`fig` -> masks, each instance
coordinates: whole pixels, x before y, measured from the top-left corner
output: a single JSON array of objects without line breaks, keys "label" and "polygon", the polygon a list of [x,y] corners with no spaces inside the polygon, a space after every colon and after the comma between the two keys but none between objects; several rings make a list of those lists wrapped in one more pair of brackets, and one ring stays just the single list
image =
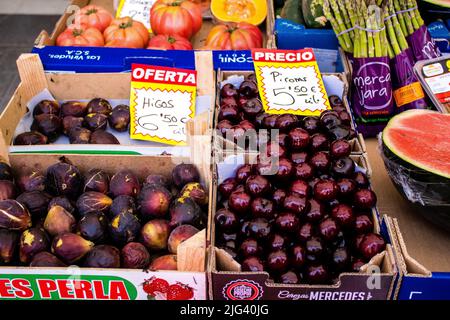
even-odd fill
[{"label": "fig", "polygon": [[169,222],[165,220],[161,219],[155,219],[148,222],[142,227],[141,232],[141,240],[140,242],[144,244],[149,250],[154,250],[158,251],[167,249],[167,243],[170,233],[170,229]]},{"label": "fig", "polygon": [[0,201],[0,228],[11,230],[23,231],[30,227],[31,227],[31,216],[27,208],[17,201],[9,199]]},{"label": "fig", "polygon": [[69,135],[69,133],[72,129],[82,127],[84,119],[81,117],[67,116],[62,119],[63,134]]},{"label": "fig", "polygon": [[91,134],[90,141],[91,144],[120,144],[120,143],[115,136],[110,133],[103,130],[96,130]]},{"label": "fig", "polygon": [[32,216],[33,217],[45,217],[48,210],[48,206],[51,200],[52,199],[50,195],[44,192],[40,191],[32,191],[28,192],[24,192],[15,199],[26,207]]},{"label": "fig", "polygon": [[127,212],[123,212],[116,216],[110,221],[109,228],[109,233],[113,241],[121,245],[126,243],[131,242],[137,239],[141,228],[138,218],[134,215]]},{"label": "fig", "polygon": [[81,127],[75,127],[70,130],[68,135],[70,144],[88,144],[90,143],[91,135],[92,135],[91,131],[85,128]]},{"label": "fig", "polygon": [[0,229],[0,263],[9,264],[12,260],[17,247],[17,244],[19,237],[18,233],[16,232],[4,229]]},{"label": "fig", "polygon": [[150,260],[150,255],[145,246],[140,243],[136,242],[130,242],[123,247],[121,251],[122,263],[122,268],[135,269],[145,269],[149,266]]},{"label": "fig", "polygon": [[91,250],[94,245],[95,244],[91,242],[74,233],[65,233],[57,236],[53,239],[51,250],[53,254],[54,254],[64,262],[68,264],[72,264],[76,262],[82,258]]},{"label": "fig", "polygon": [[29,132],[25,132],[18,135],[14,138],[13,145],[39,145],[48,144],[48,137],[37,131],[31,131]]},{"label": "fig", "polygon": [[112,107],[110,103],[106,100],[101,98],[93,98],[87,105],[87,112],[88,114],[95,113],[101,114],[108,115],[112,112]]},{"label": "fig", "polygon": [[113,175],[110,181],[110,193],[114,196],[112,197],[117,197],[121,195],[126,195],[130,196],[135,197],[139,194],[140,190],[140,186],[139,181],[135,174],[129,170],[122,170]]},{"label": "fig", "polygon": [[84,183],[83,192],[92,191],[101,192],[99,193],[107,194],[109,190],[109,181],[110,179],[108,174],[102,170],[100,169],[90,169],[84,176]]},{"label": "fig", "polygon": [[169,254],[171,255],[167,255],[161,256],[157,258],[152,261],[149,267],[149,270],[153,271],[166,270],[177,270],[177,256],[173,254]]},{"label": "fig", "polygon": [[136,212],[136,207],[134,198],[131,197],[126,195],[122,195],[117,197],[116,196],[113,201],[110,208],[109,213],[110,218],[113,218],[118,215],[122,213],[126,212],[130,214],[135,214]]},{"label": "fig", "polygon": [[169,188],[170,184],[170,183],[166,177],[162,175],[153,174],[148,176],[147,176],[144,182],[144,187],[147,185],[157,184],[158,185],[164,186],[165,188]]},{"label": "fig", "polygon": [[192,164],[183,164],[185,163],[177,165],[173,170],[172,173],[172,179],[176,187],[181,189],[184,186],[189,183],[194,182],[199,182],[200,178],[200,175],[196,167]]},{"label": "fig", "polygon": [[94,191],[89,191],[84,193],[80,196],[76,202],[76,206],[78,210],[79,216],[83,216],[91,212],[99,212],[106,213],[108,212],[113,200],[106,195],[102,193]]},{"label": "fig", "polygon": [[76,224],[76,221],[72,214],[67,211],[62,207],[58,206],[53,206],[49,211],[46,218],[44,222],[44,228],[51,236],[55,236],[63,233],[72,232]]},{"label": "fig", "polygon": [[159,185],[148,185],[142,189],[138,196],[137,201],[138,207],[143,219],[148,220],[153,217],[160,218],[165,217],[169,210],[170,204],[172,197],[171,193],[164,187]]},{"label": "fig", "polygon": [[98,130],[106,130],[108,121],[108,116],[104,114],[98,113],[88,113],[84,118],[84,126],[88,129],[92,131]]},{"label": "fig", "polygon": [[83,238],[92,242],[96,244],[103,242],[107,237],[107,230],[108,222],[104,214],[97,212],[93,212],[87,214],[79,220],[76,228],[77,232],[76,233],[83,237]]},{"label": "fig", "polygon": [[198,233],[199,231],[198,229],[190,225],[181,225],[172,230],[168,239],[168,249],[170,253],[176,254],[178,246],[183,242]]},{"label": "fig", "polygon": [[1,157],[0,160],[0,180],[7,180],[12,181],[14,180],[14,176],[12,170],[12,169],[9,164],[1,160]]},{"label": "fig", "polygon": [[177,198],[172,204],[170,208],[170,215],[171,219],[170,222],[170,226],[173,227],[178,226],[184,224],[189,224],[199,228],[204,225],[204,217],[203,213],[197,203],[190,198]]},{"label": "fig", "polygon": [[12,181],[6,180],[0,180],[0,200],[14,199],[16,195],[16,189],[15,185]]},{"label": "fig", "polygon": [[21,262],[26,264],[30,263],[34,256],[40,252],[47,251],[50,245],[50,241],[45,231],[40,228],[35,227],[25,230],[21,235],[19,243],[19,257]]},{"label": "fig", "polygon": [[84,117],[87,113],[87,107],[86,103],[84,103],[76,101],[69,101],[62,104],[61,105],[61,115],[63,118],[67,116],[82,117]]},{"label": "fig", "polygon": [[64,160],[50,166],[47,170],[47,188],[49,192],[56,196],[66,196],[70,198],[74,198],[78,197],[82,187],[82,177],[77,167],[76,167],[69,163],[65,162],[65,158]]},{"label": "fig", "polygon": [[99,245],[91,249],[87,254],[84,260],[83,266],[93,268],[120,268],[120,251],[116,247],[109,245]]},{"label": "fig", "polygon": [[56,256],[48,252],[43,251],[45,252],[40,252],[35,255],[32,260],[30,264],[30,267],[67,267],[67,265],[56,257]]},{"label": "fig", "polygon": [[63,196],[58,196],[60,197],[55,197],[51,199],[48,205],[47,210],[48,212],[54,206],[60,206],[64,208],[67,211],[72,214],[74,214],[75,210],[75,209],[72,203],[67,197]]},{"label": "fig", "polygon": [[189,183],[184,186],[180,193],[180,197],[189,197],[193,199],[198,205],[203,206],[207,205],[208,203],[208,196],[207,192],[200,183],[194,182],[190,183]]},{"label": "fig", "polygon": [[22,192],[39,191],[45,191],[46,179],[44,174],[41,170],[32,169],[26,168],[28,169],[21,170],[17,178],[16,183],[19,188]]},{"label": "fig", "polygon": [[126,132],[130,123],[130,115],[129,106],[125,105],[118,105],[113,109],[111,113],[108,117],[108,121],[111,128],[119,132]]},{"label": "fig", "polygon": [[62,124],[61,119],[57,116],[50,114],[43,114],[36,116],[31,127],[31,130],[39,132],[47,136],[49,142],[53,142],[56,141],[62,132]]},{"label": "fig", "polygon": [[37,116],[41,114],[50,114],[54,115],[59,116],[60,112],[60,106],[58,102],[54,100],[43,100],[38,103],[38,104],[34,106],[33,113],[33,117]]}]

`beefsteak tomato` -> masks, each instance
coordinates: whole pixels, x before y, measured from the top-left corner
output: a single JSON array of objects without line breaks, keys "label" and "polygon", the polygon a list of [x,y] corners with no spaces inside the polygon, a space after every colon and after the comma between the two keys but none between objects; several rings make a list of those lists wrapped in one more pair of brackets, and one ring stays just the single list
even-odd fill
[{"label": "beefsteak tomato", "polygon": [[202,23],[202,11],[201,6],[193,2],[186,0],[159,0],[151,7],[150,20],[152,30],[155,34],[172,35],[178,35],[189,39],[201,29]]},{"label": "beefsteak tomato", "polygon": [[246,50],[256,48],[261,48],[263,45],[263,36],[259,28],[251,24],[245,22],[241,22],[236,24],[221,24],[212,28],[206,40],[205,46],[212,47],[218,47],[224,50]]},{"label": "beefsteak tomato", "polygon": [[102,32],[112,23],[113,17],[111,13],[105,9],[99,6],[93,5],[89,5],[84,7],[76,13],[74,23],[76,24],[80,24],[95,28]]},{"label": "beefsteak tomato", "polygon": [[63,32],[57,37],[56,42],[56,46],[79,46],[83,47],[90,46],[104,46],[104,39],[102,33],[98,29],[90,27],[83,25],[78,25],[72,24]]},{"label": "beefsteak tomato", "polygon": [[165,35],[157,35],[150,39],[148,49],[155,49],[178,50],[191,50],[193,49],[192,45],[189,40],[180,36],[176,35],[169,36]]},{"label": "beefsteak tomato", "polygon": [[144,48],[147,46],[149,38],[149,33],[145,26],[140,22],[134,20],[130,17],[126,17],[113,20],[110,26],[104,30],[104,34],[105,42],[105,46],[110,47],[135,48]]}]

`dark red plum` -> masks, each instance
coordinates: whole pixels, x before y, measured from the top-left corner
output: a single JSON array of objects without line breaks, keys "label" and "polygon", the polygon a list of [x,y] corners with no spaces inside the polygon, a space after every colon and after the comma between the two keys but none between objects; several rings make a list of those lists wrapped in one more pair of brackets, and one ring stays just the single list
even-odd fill
[{"label": "dark red plum", "polygon": [[332,161],[331,170],[333,175],[338,178],[351,177],[353,174],[355,170],[355,164],[353,160],[351,158],[347,157],[343,157],[343,158],[336,159]]},{"label": "dark red plum", "polygon": [[355,206],[361,209],[370,209],[376,206],[377,200],[376,194],[371,190],[369,189],[361,189],[357,191],[356,191],[354,195],[353,201]]},{"label": "dark red plum", "polygon": [[251,210],[253,217],[258,218],[263,218],[272,219],[274,214],[274,206],[273,202],[267,199],[263,198],[254,198],[251,204]]},{"label": "dark red plum", "polygon": [[306,278],[309,284],[324,284],[328,282],[329,280],[329,274],[325,266],[323,265],[318,265],[314,266],[309,266],[307,269],[306,274]]},{"label": "dark red plum", "polygon": [[290,263],[292,267],[297,268],[301,268],[305,265],[306,261],[306,251],[304,247],[300,245],[296,245],[290,249]]},{"label": "dark red plum", "polygon": [[296,115],[290,114],[284,114],[277,117],[275,125],[275,128],[278,129],[283,132],[288,132],[292,129],[296,127],[298,124],[298,118]]},{"label": "dark red plum", "polygon": [[264,177],[260,175],[251,175],[246,181],[246,191],[251,195],[256,197],[261,196],[263,196],[269,193],[271,188],[270,182]]},{"label": "dark red plum", "polygon": [[243,259],[253,256],[260,256],[262,253],[262,249],[261,247],[255,239],[249,238],[244,240],[241,244],[239,248],[239,254]]},{"label": "dark red plum", "polygon": [[319,223],[318,229],[320,236],[326,241],[332,241],[336,239],[340,231],[339,225],[337,223],[334,219],[330,217],[331,218],[326,218]]},{"label": "dark red plum", "polygon": [[325,217],[326,213],[326,207],[320,202],[314,199],[312,199],[308,202],[310,202],[310,208],[308,212],[306,214],[306,220],[313,223],[317,222],[321,220]]},{"label": "dark red plum", "polygon": [[225,233],[229,233],[237,231],[239,227],[239,222],[238,218],[235,213],[231,211],[224,208],[222,208],[217,211],[214,217],[215,224],[217,229]]},{"label": "dark red plum", "polygon": [[308,147],[310,142],[310,137],[309,133],[305,130],[300,128],[295,128],[290,131],[289,130],[289,135],[291,142],[291,146],[293,150],[300,150],[304,149]]},{"label": "dark red plum", "polygon": [[245,214],[250,211],[251,201],[251,196],[245,192],[233,191],[235,192],[232,192],[228,200],[228,204],[229,208],[238,214]]},{"label": "dark red plum", "polygon": [[282,273],[282,272],[286,271],[289,265],[289,260],[287,255],[285,251],[281,250],[270,252],[267,258],[267,267],[270,271],[278,273]]},{"label": "dark red plum", "polygon": [[218,188],[220,193],[223,197],[228,198],[236,187],[237,186],[237,182],[235,178],[227,178],[220,184]]},{"label": "dark red plum", "polygon": [[327,136],[321,133],[316,133],[311,136],[310,147],[310,148],[313,153],[320,151],[328,151],[330,147],[330,144],[328,139]]},{"label": "dark red plum", "polygon": [[290,187],[289,190],[290,193],[293,194],[297,195],[301,197],[307,198],[310,196],[311,192],[311,188],[308,183],[303,180],[301,180],[297,179],[292,182]]},{"label": "dark red plum", "polygon": [[272,229],[271,225],[267,219],[261,218],[255,218],[257,219],[250,220],[248,225],[249,233],[251,236],[257,239],[267,239],[270,234],[272,230]]},{"label": "dark red plum", "polygon": [[369,260],[377,254],[382,252],[386,248],[386,244],[384,239],[380,235],[373,233],[369,233],[364,236],[359,245],[359,250],[363,257]]},{"label": "dark red plum", "polygon": [[283,208],[288,211],[294,213],[298,215],[302,215],[306,213],[310,208],[310,204],[308,200],[304,197],[302,197],[296,194],[291,194],[286,197],[283,203]]},{"label": "dark red plum", "polygon": [[315,199],[319,200],[320,201],[331,201],[337,198],[338,190],[337,184],[333,181],[329,180],[320,180],[315,184],[314,189],[314,191],[313,191]]},{"label": "dark red plum", "polygon": [[330,156],[335,159],[349,156],[351,152],[351,146],[349,142],[345,140],[336,140],[331,143],[330,150]]},{"label": "dark red plum", "polygon": [[280,213],[277,217],[275,221],[275,225],[278,231],[283,234],[288,234],[293,233],[299,230],[300,226],[300,222],[298,218],[294,213],[288,212],[283,212],[285,213]]},{"label": "dark red plum", "polygon": [[262,262],[259,258],[252,256],[253,257],[249,257],[244,260],[241,265],[241,271],[246,272],[261,272],[264,270],[264,266]]},{"label": "dark red plum", "polygon": [[322,151],[315,153],[309,160],[309,164],[316,170],[320,172],[327,172],[330,166],[331,162],[328,154]]}]

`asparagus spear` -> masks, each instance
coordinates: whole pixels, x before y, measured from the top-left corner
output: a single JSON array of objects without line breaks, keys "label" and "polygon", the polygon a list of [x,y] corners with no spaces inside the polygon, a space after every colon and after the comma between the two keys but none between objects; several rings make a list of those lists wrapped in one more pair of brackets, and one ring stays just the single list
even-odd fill
[{"label": "asparagus spear", "polygon": [[395,9],[393,4],[393,0],[389,0],[387,3],[387,7],[386,10],[388,11],[385,16],[389,16],[391,20],[396,36],[401,51],[405,50],[408,48],[408,44],[406,40],[405,36],[400,26],[399,21],[396,14],[395,13]]},{"label": "asparagus spear", "polygon": [[[408,11],[402,13],[403,16],[405,21],[407,32],[407,33],[405,34],[410,35],[415,31],[411,19],[412,21],[412,19]],[[407,4],[407,0],[395,0],[399,5],[401,9],[402,10],[406,10],[408,9]]]},{"label": "asparagus spear", "polygon": [[[350,19],[348,11],[345,8],[345,4],[346,0],[338,0],[338,6],[340,11],[342,15],[343,21],[346,28],[348,30],[352,28],[352,24]],[[349,35],[352,39],[354,36],[354,35],[353,31],[349,31]]]},{"label": "asparagus spear", "polygon": [[343,35],[339,35],[342,31],[339,25],[334,17],[331,12],[329,2],[330,1],[326,0],[324,1],[323,10],[324,14],[327,19],[330,23],[333,29],[337,36],[337,38],[341,47],[342,47],[344,51],[350,53],[352,52],[352,48],[348,44],[343,37]]},{"label": "asparagus spear", "polygon": [[385,21],[387,29],[387,33],[389,38],[389,43],[392,48],[394,55],[398,55],[400,54],[402,50],[400,48],[399,44],[398,44],[396,36],[392,22],[390,18],[389,19],[387,13],[386,15],[386,19]]},{"label": "asparagus spear", "polygon": [[[340,14],[339,7],[336,1],[332,0],[329,3],[334,14],[335,20],[336,20],[340,30],[342,31],[347,30]],[[342,36],[347,46],[351,50],[353,50],[353,46],[352,42],[348,33],[344,33]]]},{"label": "asparagus spear", "polygon": [[420,26],[424,25],[424,21],[421,16],[420,11],[419,13],[417,2],[416,0],[412,0],[413,4],[413,8],[414,6],[415,8],[414,12],[418,23]]},{"label": "asparagus spear", "polygon": [[[402,30],[403,34],[408,35],[408,32],[404,18],[404,17],[403,13],[398,13],[399,22]],[[398,12],[402,10],[397,0],[394,0],[392,1],[395,9],[395,12]]]},{"label": "asparagus spear", "polygon": [[[368,9],[364,0],[360,0],[359,2],[362,13],[362,18],[363,16],[362,22],[360,26],[365,29],[371,29],[370,26],[369,16],[368,13]],[[373,32],[371,31],[367,31],[368,54],[368,57],[375,57],[374,41]]]}]

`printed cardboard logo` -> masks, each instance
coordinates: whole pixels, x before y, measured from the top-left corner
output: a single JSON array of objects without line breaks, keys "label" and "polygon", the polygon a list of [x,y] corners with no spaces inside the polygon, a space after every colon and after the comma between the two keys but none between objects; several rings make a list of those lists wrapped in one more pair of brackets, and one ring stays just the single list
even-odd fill
[{"label": "printed cardboard logo", "polygon": [[263,292],[262,287],[257,283],[253,281],[245,279],[240,279],[238,280],[232,281],[225,285],[222,293],[225,299],[230,300],[257,300],[261,299]]}]

